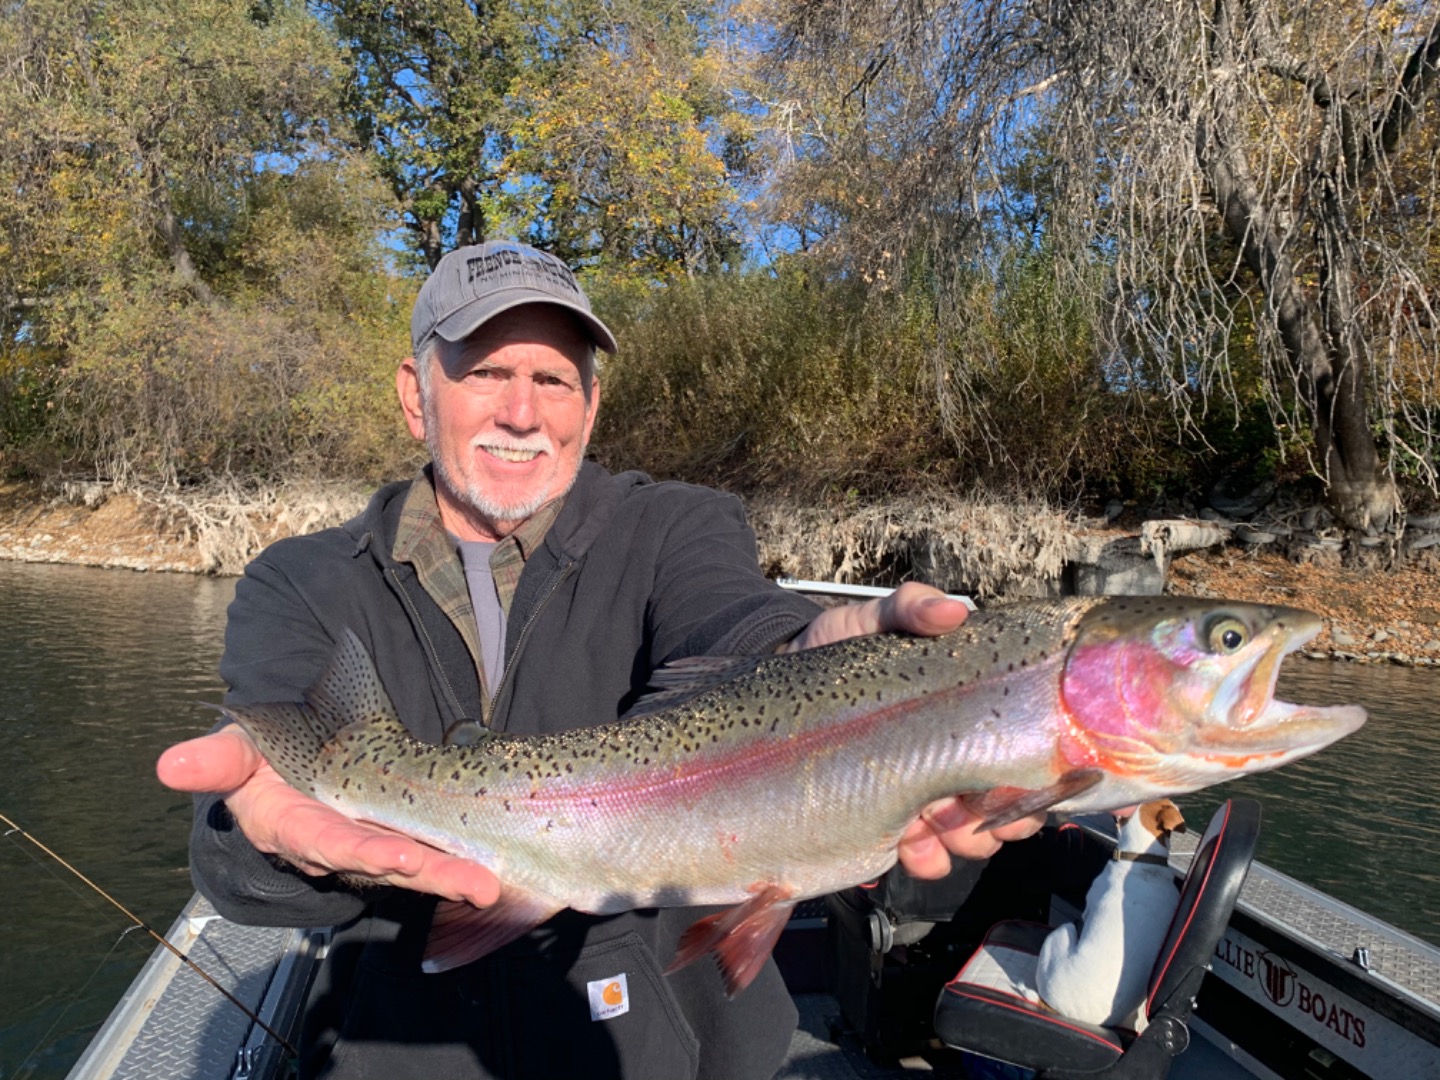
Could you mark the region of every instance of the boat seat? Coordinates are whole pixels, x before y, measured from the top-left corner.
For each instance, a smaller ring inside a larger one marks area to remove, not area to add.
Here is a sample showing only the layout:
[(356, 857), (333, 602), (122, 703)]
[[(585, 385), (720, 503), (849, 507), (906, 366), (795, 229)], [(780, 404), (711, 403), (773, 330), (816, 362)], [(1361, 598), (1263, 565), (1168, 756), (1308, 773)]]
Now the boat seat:
[(1262, 815), (1258, 801), (1236, 797), (1219, 806), (1196, 850), (1182, 884), (1180, 902), (1152, 972), (1144, 1012), (1149, 1022), (1140, 1033), (1117, 1027), (1104, 1027), (1071, 1019), (1037, 1002), (1035, 972), (1041, 944), (1053, 928), (1047, 924), (1014, 920), (997, 923), (960, 971), (941, 991), (935, 1010), (935, 1029), (940, 1038), (952, 1047), (1037, 1071), (1037, 1080), (1164, 1078), (1173, 1059), (1189, 1044), (1188, 1018), (1218, 942), (1226, 929), (1254, 853)]

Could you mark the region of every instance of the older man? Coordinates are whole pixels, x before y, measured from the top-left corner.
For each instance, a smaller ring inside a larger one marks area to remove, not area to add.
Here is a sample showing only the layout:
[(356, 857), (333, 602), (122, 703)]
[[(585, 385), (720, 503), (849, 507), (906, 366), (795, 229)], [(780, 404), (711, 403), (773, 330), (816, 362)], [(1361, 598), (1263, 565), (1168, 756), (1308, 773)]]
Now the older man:
[[(964, 607), (915, 585), (883, 601), (822, 612), (765, 580), (738, 500), (708, 489), (606, 471), (583, 458), (601, 399), (595, 349), (614, 352), (615, 342), (563, 262), (522, 244), (492, 242), (447, 254), (420, 291), (412, 322), (413, 355), (399, 366), (396, 388), (410, 431), (427, 444), (432, 462), (415, 479), (381, 488), (362, 515), (342, 527), (274, 544), (248, 567), (231, 607), (221, 668), (233, 704), (296, 699), (324, 670), (345, 628), (360, 636), (409, 731), (431, 743), (468, 741), (484, 728), (534, 734), (612, 721), (636, 701), (656, 667), (681, 657), (801, 648), (884, 629), (942, 633), (963, 620)], [(167, 750), (158, 767), (164, 783), (198, 794), (190, 855), (196, 885), (227, 918), (260, 925), (336, 925), (332, 947), (306, 1007), (301, 1074), (337, 1077), (767, 1077), (787, 1048), (796, 1015), (772, 962), (745, 992), (727, 1000), (717, 970), (704, 962), (661, 976), (695, 910), (673, 909), (597, 917), (566, 911), (494, 954), (444, 974), (422, 975), (419, 960), (438, 897), (492, 905), (500, 887), (489, 870), (379, 828), (348, 820), (285, 785), (236, 727)], [(915, 873), (933, 876), (949, 868), (949, 852), (985, 856), (998, 844), (951, 802), (934, 807), (905, 834), (900, 858)], [(592, 990), (625, 975), (625, 1010), (594, 1010)], [(1037, 825), (1027, 820), (1000, 835), (1021, 836)]]

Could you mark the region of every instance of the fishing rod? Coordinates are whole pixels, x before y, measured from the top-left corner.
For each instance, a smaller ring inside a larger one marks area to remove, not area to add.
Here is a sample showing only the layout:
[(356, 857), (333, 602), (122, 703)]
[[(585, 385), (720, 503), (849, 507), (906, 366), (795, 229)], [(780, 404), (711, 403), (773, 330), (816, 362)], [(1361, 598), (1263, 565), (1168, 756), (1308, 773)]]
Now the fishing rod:
[(4, 814), (0, 812), (0, 821), (10, 827), (5, 836), (18, 834), (51, 858), (120, 911), (135, 924), (131, 929), (142, 929), (214, 988), (282, 1046), (293, 1057), (298, 1057), (298, 1052), (292, 1044), (173, 944), (71, 864)]

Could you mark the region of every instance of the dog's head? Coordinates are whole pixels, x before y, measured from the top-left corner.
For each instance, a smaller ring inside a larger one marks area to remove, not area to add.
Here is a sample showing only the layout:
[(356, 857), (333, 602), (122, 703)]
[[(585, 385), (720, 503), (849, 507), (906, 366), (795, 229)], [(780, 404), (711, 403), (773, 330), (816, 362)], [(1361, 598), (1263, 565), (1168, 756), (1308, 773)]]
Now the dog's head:
[(1140, 827), (1160, 841), (1168, 846), (1170, 833), (1186, 831), (1185, 821), (1177, 806), (1169, 799), (1159, 799), (1140, 805), (1133, 816), (1138, 820)]

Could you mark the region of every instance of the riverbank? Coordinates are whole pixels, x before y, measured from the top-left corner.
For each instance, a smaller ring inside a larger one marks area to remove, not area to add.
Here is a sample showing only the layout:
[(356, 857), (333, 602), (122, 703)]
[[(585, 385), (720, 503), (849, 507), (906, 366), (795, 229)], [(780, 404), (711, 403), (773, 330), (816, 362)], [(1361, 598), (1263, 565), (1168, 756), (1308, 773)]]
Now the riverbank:
[[(84, 565), (148, 572), (234, 573), (265, 543), (346, 519), (364, 504), (363, 490), (332, 485), (199, 498), (111, 491), (98, 485), (72, 484), (50, 489), (34, 484), (0, 482), (0, 559)], [(1440, 667), (1440, 558), (1415, 559), (1393, 570), (1360, 570), (1329, 562), (1294, 562), (1275, 549), (1230, 543), (1175, 555), (1169, 566), (1165, 589), (1177, 595), (1224, 597), (1303, 607), (1322, 615), (1326, 629), (1306, 650), (1311, 657)], [(897, 507), (870, 516), (862, 529), (838, 512), (797, 513), (763, 505), (752, 507), (767, 572), (829, 578), (833, 569), (849, 579), (895, 559), (893, 541), (904, 530)], [(913, 508), (929, 530), (943, 529), (961, 537), (956, 547), (996, 546), (995, 536), (1011, 536), (1012, 557), (1036, 566), (1058, 559), (1060, 520), (1029, 507), (1002, 508), (955, 504), (939, 512), (933, 502)], [(852, 533), (841, 542), (830, 536), (815, 551), (815, 540), (827, 524), (834, 533)], [(982, 571), (969, 571), (982, 599), (991, 591)], [(996, 593), (1005, 592), (1003, 576), (992, 575)], [(935, 566), (944, 564), (926, 539)]]

